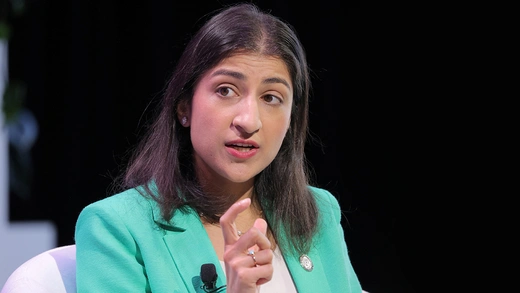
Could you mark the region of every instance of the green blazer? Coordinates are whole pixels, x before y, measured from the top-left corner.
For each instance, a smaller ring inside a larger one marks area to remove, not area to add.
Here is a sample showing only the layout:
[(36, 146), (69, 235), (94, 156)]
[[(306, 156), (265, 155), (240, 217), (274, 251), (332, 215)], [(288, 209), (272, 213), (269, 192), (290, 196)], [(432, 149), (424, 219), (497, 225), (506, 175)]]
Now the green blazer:
[[(167, 222), (161, 216), (159, 208), (155, 201), (141, 196), (136, 189), (131, 189), (87, 205), (81, 212), (76, 223), (75, 237), (77, 269), (76, 278), (78, 293), (89, 292), (127, 292), (182, 293), (191, 292), (204, 293), (200, 276), (201, 265), (207, 263), (215, 264), (218, 276), (217, 287), (227, 284), (225, 275), (208, 236), (197, 213), (193, 211), (188, 213), (176, 212), (171, 221)], [(299, 255), (282, 252), (288, 268), (299, 293), (331, 292), (336, 293), (361, 292), (361, 287), (350, 261), (342, 227), (340, 223), (341, 213), (338, 202), (331, 193), (323, 189), (310, 187), (317, 200), (322, 217), (312, 250), (308, 254), (314, 266), (313, 270), (309, 272), (300, 265)]]

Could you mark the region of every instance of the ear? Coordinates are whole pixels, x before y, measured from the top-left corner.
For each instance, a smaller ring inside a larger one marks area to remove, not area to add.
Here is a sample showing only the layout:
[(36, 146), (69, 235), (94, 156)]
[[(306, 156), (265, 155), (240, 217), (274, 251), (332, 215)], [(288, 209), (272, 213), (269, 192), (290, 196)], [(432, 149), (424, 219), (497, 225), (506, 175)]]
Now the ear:
[(187, 102), (187, 101), (184, 100), (179, 103), (177, 107), (177, 118), (181, 125), (185, 127), (188, 127), (190, 124), (190, 108)]

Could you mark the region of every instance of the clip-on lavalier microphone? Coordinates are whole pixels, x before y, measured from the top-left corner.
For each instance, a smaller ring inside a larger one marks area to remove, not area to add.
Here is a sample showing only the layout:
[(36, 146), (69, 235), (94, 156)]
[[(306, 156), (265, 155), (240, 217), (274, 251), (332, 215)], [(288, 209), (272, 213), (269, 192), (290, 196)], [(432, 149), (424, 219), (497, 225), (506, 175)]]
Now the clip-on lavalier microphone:
[(200, 287), (206, 292), (211, 293), (217, 292), (222, 289), (226, 287), (226, 285), (216, 288), (216, 283), (218, 276), (215, 266), (213, 263), (206, 263), (201, 266), (201, 270), (200, 275), (201, 279), (204, 284)]

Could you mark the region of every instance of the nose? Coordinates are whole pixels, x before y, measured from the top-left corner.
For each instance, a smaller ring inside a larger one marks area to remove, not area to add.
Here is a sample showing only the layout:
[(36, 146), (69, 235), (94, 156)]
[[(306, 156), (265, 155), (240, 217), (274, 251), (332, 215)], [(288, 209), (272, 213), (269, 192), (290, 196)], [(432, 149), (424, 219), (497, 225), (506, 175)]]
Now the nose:
[(242, 135), (246, 134), (251, 135), (257, 132), (262, 126), (260, 111), (258, 103), (256, 99), (248, 97), (241, 100), (237, 105), (237, 111), (235, 116), (233, 120), (233, 125)]

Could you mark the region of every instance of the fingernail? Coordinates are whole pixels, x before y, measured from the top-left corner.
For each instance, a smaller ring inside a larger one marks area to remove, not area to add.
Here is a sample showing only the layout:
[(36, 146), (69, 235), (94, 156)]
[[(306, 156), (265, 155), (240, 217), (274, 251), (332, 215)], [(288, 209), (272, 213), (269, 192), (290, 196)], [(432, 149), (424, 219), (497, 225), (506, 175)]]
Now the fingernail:
[(250, 198), (246, 198), (241, 200), (237, 203), (240, 205), (243, 205), (247, 203), (249, 200), (250, 202)]

